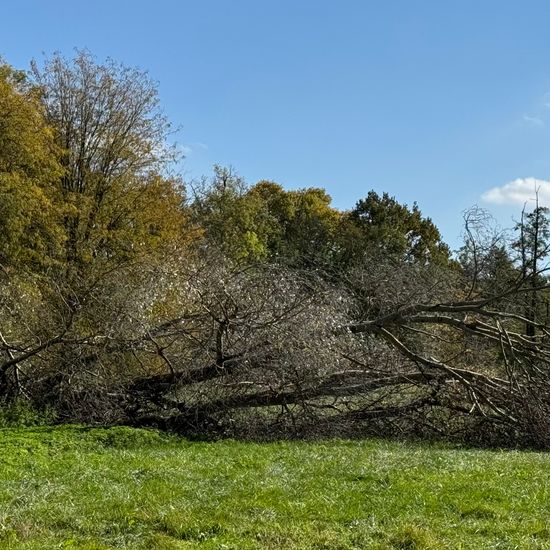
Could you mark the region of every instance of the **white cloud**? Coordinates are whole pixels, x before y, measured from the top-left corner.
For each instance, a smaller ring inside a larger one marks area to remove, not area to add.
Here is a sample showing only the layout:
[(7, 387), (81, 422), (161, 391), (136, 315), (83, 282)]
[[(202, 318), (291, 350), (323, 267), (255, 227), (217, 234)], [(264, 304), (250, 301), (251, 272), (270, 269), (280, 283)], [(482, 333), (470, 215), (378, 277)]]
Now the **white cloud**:
[(545, 125), (544, 121), (540, 118), (534, 116), (530, 116), (525, 114), (524, 116), (523, 114), (523, 121), (528, 124), (532, 126), (534, 126), (541, 127)]
[(194, 143), (180, 145), (179, 150), (183, 155), (185, 157), (190, 157), (193, 153), (208, 150), (208, 146), (201, 142), (192, 142)]
[(515, 204), (522, 205), (528, 202), (534, 202), (538, 193), (539, 206), (550, 206), (550, 181), (530, 177), (528, 178), (519, 178), (499, 187), (492, 188), (482, 194), (481, 198), (486, 202), (499, 205), (506, 204)]

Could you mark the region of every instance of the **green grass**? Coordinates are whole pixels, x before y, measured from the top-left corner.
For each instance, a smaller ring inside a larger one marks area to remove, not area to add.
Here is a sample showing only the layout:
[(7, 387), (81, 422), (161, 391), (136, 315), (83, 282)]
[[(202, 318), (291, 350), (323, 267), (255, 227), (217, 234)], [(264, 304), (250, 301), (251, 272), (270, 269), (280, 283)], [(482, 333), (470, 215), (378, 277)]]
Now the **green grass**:
[(255, 444), (230, 441), (211, 443), (188, 442), (149, 431), (124, 428), (102, 429), (64, 427), (0, 429), (0, 549), (46, 549), (63, 548), (100, 549), (115, 548), (160, 549), (198, 548), (213, 549), (419, 549), (550, 548), (550, 455), (528, 452), (463, 450), (447, 447), (379, 441), (345, 441)]

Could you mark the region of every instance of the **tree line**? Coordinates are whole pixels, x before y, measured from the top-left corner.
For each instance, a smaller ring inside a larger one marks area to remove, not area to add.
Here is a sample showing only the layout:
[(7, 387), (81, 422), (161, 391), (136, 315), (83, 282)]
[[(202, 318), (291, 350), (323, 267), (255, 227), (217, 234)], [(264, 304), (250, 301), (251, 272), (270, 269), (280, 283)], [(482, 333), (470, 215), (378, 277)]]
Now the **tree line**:
[(550, 442), (550, 408), (547, 269), (550, 235), (548, 211), (536, 204), (509, 233), (496, 229), (485, 211), (475, 208), (465, 214), (464, 246), (453, 256), (433, 222), (415, 204), (408, 208), (386, 193), (370, 192), (349, 211), (336, 210), (324, 188), (288, 190), (268, 179), (249, 186), (232, 168), (218, 166), (200, 181), (184, 182), (175, 170), (179, 150), (170, 143), (171, 127), (160, 107), (155, 83), (145, 73), (110, 60), (100, 64), (89, 52), (79, 52), (71, 60), (57, 54), (23, 72), (3, 63), (0, 67), (0, 397), (4, 407), (23, 400), (38, 409), (49, 408), (60, 422), (90, 422), (153, 426), (195, 436), (293, 437), (386, 435), (453, 438), (474, 443), (513, 444), (547, 447)]

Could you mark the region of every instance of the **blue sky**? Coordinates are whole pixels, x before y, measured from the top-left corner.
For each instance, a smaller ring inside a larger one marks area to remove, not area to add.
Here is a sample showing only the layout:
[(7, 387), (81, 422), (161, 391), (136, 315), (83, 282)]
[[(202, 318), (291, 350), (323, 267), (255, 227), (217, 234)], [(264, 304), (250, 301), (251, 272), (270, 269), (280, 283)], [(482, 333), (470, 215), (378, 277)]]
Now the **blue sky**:
[(210, 173), (212, 163), (231, 164), (252, 184), (260, 179), (276, 180), (287, 188), (325, 186), (338, 208), (350, 208), (371, 189), (388, 192), (404, 203), (417, 201), (423, 213), (434, 220), (451, 246), (459, 246), (462, 211), (475, 203), (488, 208), (506, 226), (538, 185), (542, 202), (550, 204), (550, 7), (549, 1), (409, 1), (237, 0), (192, 2), (185, 0), (97, 0), (82, 3), (74, 0), (11, 0), (2, 4), (0, 54), (15, 67), (27, 68), (30, 59), (57, 51), (70, 55), (74, 48), (87, 48), (100, 59), (107, 56), (148, 71), (159, 84), (162, 104), (171, 121), (182, 128), (177, 141), (189, 152), (182, 168), (187, 179)]

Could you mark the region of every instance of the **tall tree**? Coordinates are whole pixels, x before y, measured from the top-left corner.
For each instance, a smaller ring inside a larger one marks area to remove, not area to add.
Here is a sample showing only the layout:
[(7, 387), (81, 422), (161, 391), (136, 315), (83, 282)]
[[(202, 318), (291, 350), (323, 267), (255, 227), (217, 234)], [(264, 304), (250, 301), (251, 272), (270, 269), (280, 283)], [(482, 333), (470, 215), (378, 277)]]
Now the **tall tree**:
[(380, 196), (375, 191), (370, 191), (366, 198), (359, 200), (354, 209), (350, 212), (345, 221), (347, 227), (345, 232), (347, 236), (342, 245), (347, 252), (348, 258), (360, 257), (364, 250), (372, 248), (387, 254), (399, 257), (408, 262), (439, 264), (444, 265), (448, 263), (450, 255), (449, 249), (442, 239), (439, 231), (430, 218), (425, 218), (415, 202), (411, 208), (401, 204), (393, 197), (386, 193)]
[(287, 191), (279, 184), (269, 181), (261, 181), (250, 188), (231, 168), (214, 166), (214, 178), (202, 182), (196, 189), (192, 210), (197, 224), (203, 228), (205, 238), (222, 250), (231, 258), (246, 262), (268, 261), (282, 262), (296, 266), (304, 267), (327, 262), (334, 247), (334, 237), (340, 213), (330, 206), (331, 198), (323, 189), (313, 188)]
[(60, 160), (64, 170), (58, 184), (67, 207), (64, 223), (67, 235), (65, 251), (67, 264), (81, 275), (93, 266), (108, 270), (118, 264), (150, 250), (178, 232), (183, 224), (181, 187), (176, 179), (163, 177), (164, 170), (174, 157), (174, 150), (167, 145), (169, 125), (159, 108), (156, 86), (145, 73), (110, 61), (100, 65), (88, 52), (78, 52), (74, 59), (68, 60), (57, 54), (46, 60), (43, 66), (32, 63), (32, 76), (42, 93), (42, 100), (48, 123), (55, 129), (55, 139), (61, 151)]
[(310, 188), (286, 191), (278, 183), (267, 181), (259, 181), (248, 193), (249, 198), (257, 203), (257, 225), (266, 242), (269, 257), (275, 260), (280, 259), (300, 267), (310, 267), (316, 265), (326, 266), (332, 262), (335, 248), (335, 237), (340, 213), (331, 206), (331, 198), (324, 189)]
[(518, 238), (513, 245), (518, 254), (518, 258), (523, 279), (530, 288), (525, 304), (526, 334), (531, 337), (535, 336), (539, 302), (539, 287), (544, 286), (545, 274), (548, 268), (548, 262), (547, 258), (550, 251), (550, 228), (549, 209), (538, 205), (538, 199), (537, 204), (533, 211), (529, 213), (523, 211), (521, 220), (514, 229), (519, 233)]
[(55, 260), (63, 238), (61, 222), (61, 213), (54, 186), (55, 181), (63, 174), (57, 159), (52, 129), (46, 124), (36, 89), (29, 85), (24, 74), (6, 65), (0, 65), (0, 266), (5, 267), (15, 264), (36, 268), (50, 265)]
[(231, 167), (224, 167), (220, 165), (214, 165), (214, 175), (210, 178), (204, 178), (194, 186), (194, 196), (191, 206), (193, 220), (202, 230), (205, 242), (215, 246), (229, 257), (241, 262), (257, 261), (265, 257), (266, 253), (265, 243), (259, 236), (259, 229), (256, 223), (257, 211), (257, 206), (254, 201), (250, 201), (247, 195), (248, 187), (243, 178)]

